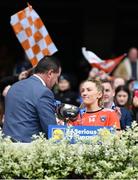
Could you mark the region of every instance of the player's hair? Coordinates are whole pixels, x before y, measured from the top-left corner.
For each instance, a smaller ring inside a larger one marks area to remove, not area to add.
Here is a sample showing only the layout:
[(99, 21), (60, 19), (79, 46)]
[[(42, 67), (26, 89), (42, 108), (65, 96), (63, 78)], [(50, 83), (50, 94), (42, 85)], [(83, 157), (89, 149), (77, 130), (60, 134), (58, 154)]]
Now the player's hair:
[(82, 82), (82, 84), (86, 82), (91, 82), (95, 84), (98, 91), (101, 92), (102, 95), (101, 98), (98, 99), (98, 105), (101, 107), (103, 107), (103, 97), (104, 89), (100, 80), (92, 79), (93, 78), (88, 78), (88, 79)]

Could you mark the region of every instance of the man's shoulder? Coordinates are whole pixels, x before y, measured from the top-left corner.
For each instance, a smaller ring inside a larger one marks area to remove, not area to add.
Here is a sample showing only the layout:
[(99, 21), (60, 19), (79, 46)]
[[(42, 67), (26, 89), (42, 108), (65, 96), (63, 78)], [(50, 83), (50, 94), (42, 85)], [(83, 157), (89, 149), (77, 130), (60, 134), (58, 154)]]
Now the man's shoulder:
[(37, 91), (41, 92), (39, 91), (46, 89), (43, 85), (39, 80), (35, 80), (35, 78), (33, 78), (32, 76), (26, 79), (21, 80), (15, 83), (11, 86), (11, 90), (14, 91), (18, 91), (20, 90), (25, 93), (26, 92), (30, 92), (31, 89), (33, 89), (33, 92)]

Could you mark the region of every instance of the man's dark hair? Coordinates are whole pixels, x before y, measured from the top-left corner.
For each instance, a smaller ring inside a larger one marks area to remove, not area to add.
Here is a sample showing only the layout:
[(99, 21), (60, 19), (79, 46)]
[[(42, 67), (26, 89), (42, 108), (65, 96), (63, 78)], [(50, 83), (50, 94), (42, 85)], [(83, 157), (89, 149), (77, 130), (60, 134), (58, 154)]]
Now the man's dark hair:
[(58, 73), (59, 71), (59, 69), (61, 66), (59, 61), (56, 57), (52, 56), (46, 57), (46, 56), (40, 60), (35, 68), (34, 73), (46, 73), (50, 70), (53, 70), (53, 72)]
[(113, 81), (111, 80), (103, 79), (105, 80), (101, 80), (102, 85), (104, 83), (109, 83), (114, 90), (114, 88)]

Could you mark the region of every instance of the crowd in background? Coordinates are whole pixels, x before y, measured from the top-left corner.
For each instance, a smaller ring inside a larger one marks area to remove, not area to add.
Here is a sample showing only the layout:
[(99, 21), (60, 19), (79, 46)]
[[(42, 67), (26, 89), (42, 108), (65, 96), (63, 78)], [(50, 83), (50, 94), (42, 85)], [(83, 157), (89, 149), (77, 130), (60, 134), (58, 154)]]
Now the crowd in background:
[[(80, 107), (83, 103), (82, 92), (82, 88), (84, 91), (84, 85), (86, 80), (89, 79), (91, 79), (93, 83), (95, 80), (101, 82), (103, 88), (102, 101), (102, 107), (110, 109), (116, 112), (117, 115), (120, 122), (121, 129), (125, 129), (127, 126), (131, 126), (132, 121), (138, 121), (138, 85), (137, 87), (138, 79), (138, 48), (133, 47), (128, 50), (127, 56), (116, 68), (113, 72), (109, 74), (99, 69), (92, 67), (89, 73), (87, 79), (80, 82), (77, 90), (74, 88), (77, 77), (74, 78), (70, 73), (61, 73), (58, 83), (54, 86), (52, 90), (55, 96), (55, 99), (60, 101), (63, 103), (71, 104)], [(4, 117), (4, 99), (10, 87), (16, 82), (26, 78), (33, 74), (33, 69), (30, 64), (25, 63), (15, 69), (13, 76), (4, 77), (0, 81), (0, 91), (1, 95), (0, 112), (0, 118), (1, 126), (3, 125)], [(99, 106), (96, 107), (99, 108)]]
[[(134, 120), (138, 122), (138, 93), (137, 95), (138, 89), (138, 52), (137, 48), (133, 47), (128, 50), (128, 53), (125, 59), (123, 59), (121, 63), (116, 67), (112, 73), (108, 74), (101, 70), (94, 67), (91, 69), (88, 75), (88, 78), (99, 80), (100, 80), (104, 88), (103, 99), (103, 105), (106, 109), (107, 108), (113, 109), (117, 111), (120, 111), (120, 119), (121, 129), (125, 129), (127, 125), (129, 127)], [(62, 74), (55, 92), (56, 98), (61, 101), (65, 103), (73, 104), (78, 106), (82, 104), (82, 100), (80, 96), (80, 92), (81, 86), (83, 82), (81, 82), (77, 93), (73, 91), (72, 84), (73, 80), (72, 80), (70, 75), (64, 74)]]

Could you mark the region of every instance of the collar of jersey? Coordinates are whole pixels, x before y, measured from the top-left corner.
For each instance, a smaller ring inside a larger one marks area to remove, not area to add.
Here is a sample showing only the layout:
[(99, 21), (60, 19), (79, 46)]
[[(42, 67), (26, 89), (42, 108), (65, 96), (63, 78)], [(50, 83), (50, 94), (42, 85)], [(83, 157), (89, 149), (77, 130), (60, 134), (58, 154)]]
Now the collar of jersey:
[(89, 111), (87, 112), (86, 110), (86, 113), (95, 113), (100, 111), (104, 109), (105, 108), (100, 108), (99, 110), (93, 111)]

